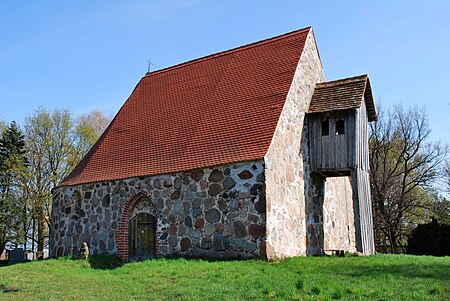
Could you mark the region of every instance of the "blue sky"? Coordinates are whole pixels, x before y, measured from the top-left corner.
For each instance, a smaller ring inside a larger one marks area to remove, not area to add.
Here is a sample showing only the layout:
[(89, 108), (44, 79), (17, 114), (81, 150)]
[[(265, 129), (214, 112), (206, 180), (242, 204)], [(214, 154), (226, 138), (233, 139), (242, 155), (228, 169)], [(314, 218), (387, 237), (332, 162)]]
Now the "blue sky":
[(375, 99), (387, 107), (402, 102), (404, 106), (416, 105), (426, 108), (433, 132), (432, 139), (450, 141), (450, 1), (355, 1), (205, 1), (199, 0), (145, 1), (13, 1), (0, 0), (0, 120), (21, 122), (40, 105), (47, 108), (66, 107), (80, 114), (96, 109), (113, 116), (125, 101), (147, 69), (147, 59), (151, 58), (155, 70), (309, 26), (313, 26), (326, 76), (328, 80), (369, 73)]

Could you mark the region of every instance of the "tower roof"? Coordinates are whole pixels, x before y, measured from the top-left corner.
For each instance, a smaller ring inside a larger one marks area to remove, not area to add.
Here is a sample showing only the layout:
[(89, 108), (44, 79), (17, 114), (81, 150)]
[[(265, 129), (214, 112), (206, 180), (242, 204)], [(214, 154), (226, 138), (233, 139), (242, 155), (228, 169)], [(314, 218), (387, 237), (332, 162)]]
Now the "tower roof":
[(369, 121), (373, 121), (377, 120), (377, 116), (376, 112), (371, 88), (369, 79), (367, 75), (361, 75), (359, 76), (321, 83), (317, 83), (313, 94), (308, 113), (316, 113), (350, 109), (360, 108), (364, 99), (367, 106)]

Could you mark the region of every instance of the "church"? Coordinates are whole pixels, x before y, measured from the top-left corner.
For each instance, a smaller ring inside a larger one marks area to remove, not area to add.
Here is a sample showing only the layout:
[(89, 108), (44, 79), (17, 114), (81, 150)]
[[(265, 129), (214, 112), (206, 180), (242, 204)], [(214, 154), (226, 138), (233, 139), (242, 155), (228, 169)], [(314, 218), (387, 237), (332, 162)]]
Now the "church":
[(116, 254), (125, 262), (172, 255), (222, 259), (258, 257), (273, 260), (294, 256), (321, 255), (333, 252), (359, 252), (368, 256), (374, 253), (374, 245), (368, 167), (368, 123), (377, 119), (369, 78), (363, 75), (330, 81), (326, 81), (313, 30), (309, 27), (148, 73), (139, 82), (101, 137), (76, 167), (53, 191), (50, 237), (50, 257), (78, 254), (83, 243), (87, 243), (92, 254)]

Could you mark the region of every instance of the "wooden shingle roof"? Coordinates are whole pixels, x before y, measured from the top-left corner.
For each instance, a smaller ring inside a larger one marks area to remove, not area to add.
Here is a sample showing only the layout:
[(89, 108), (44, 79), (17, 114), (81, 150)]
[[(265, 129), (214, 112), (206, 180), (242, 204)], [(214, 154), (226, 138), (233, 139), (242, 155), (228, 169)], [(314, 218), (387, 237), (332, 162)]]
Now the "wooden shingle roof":
[(313, 94), (308, 113), (317, 113), (334, 111), (339, 110), (355, 109), (361, 107), (363, 99), (365, 100), (368, 112), (369, 121), (373, 121), (377, 120), (377, 116), (369, 79), (367, 75), (361, 75), (359, 76), (343, 79), (316, 84), (315, 90)]
[(66, 186), (152, 175), (172, 173), (225, 164), (260, 159), (264, 157), (269, 147), (308, 35), (310, 27), (303, 29), (164, 69), (152, 72), (143, 77), (104, 133), (93, 147), (77, 166), (59, 186)]

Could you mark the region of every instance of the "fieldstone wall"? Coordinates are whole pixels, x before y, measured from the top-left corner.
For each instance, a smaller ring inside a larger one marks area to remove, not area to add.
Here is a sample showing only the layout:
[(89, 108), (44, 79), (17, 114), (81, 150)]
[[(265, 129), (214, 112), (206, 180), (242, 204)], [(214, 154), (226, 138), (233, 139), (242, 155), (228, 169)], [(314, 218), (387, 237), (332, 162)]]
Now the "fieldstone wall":
[(324, 253), (324, 211), (325, 187), (325, 179), (323, 176), (316, 174), (310, 174), (310, 181), (307, 196), (305, 201), (306, 221), (306, 255), (310, 256), (323, 255)]
[(324, 242), (324, 250), (327, 254), (331, 252), (328, 250), (343, 250), (347, 252), (356, 252), (355, 239), (355, 229), (353, 209), (352, 191), (351, 182), (349, 177), (335, 177), (331, 178), (327, 178), (325, 185), (325, 195), (323, 207), (323, 220)]
[(316, 255), (323, 255), (325, 249), (337, 248), (351, 251), (354, 241), (353, 207), (347, 205), (352, 203), (352, 191), (347, 179), (326, 179), (311, 172), (309, 160), (308, 133), (305, 117), (316, 83), (324, 81), (325, 78), (312, 30), (309, 34), (301, 57), (284, 107), (268, 152), (265, 157), (266, 171), (267, 225), (266, 249), (268, 259), (276, 259), (293, 256)]
[(306, 218), (307, 232), (307, 255), (313, 256), (317, 255), (332, 254), (333, 251), (340, 250), (348, 252), (356, 252), (355, 243), (355, 229), (353, 209), (352, 190), (351, 183), (349, 177), (325, 177), (313, 173), (311, 186), (312, 198), (307, 198), (306, 204), (307, 220)]
[(269, 259), (275, 259), (294, 256), (306, 255), (306, 247), (305, 198), (311, 198), (315, 191), (311, 191), (311, 178), (309, 170), (308, 147), (304, 131), (307, 131), (305, 117), (316, 83), (326, 80), (324, 74), (312, 30), (308, 35), (286, 102), (283, 109), (271, 144), (265, 157), (266, 169), (267, 224), (267, 255)]
[[(78, 253), (82, 243), (87, 242), (90, 248), (91, 254), (103, 253), (116, 255), (125, 241), (124, 235), (118, 235), (124, 213), (134, 215), (125, 210), (131, 210), (135, 212), (150, 212), (157, 217), (157, 256), (173, 254), (202, 257), (225, 258), (244, 258), (265, 256), (266, 212), (264, 164), (262, 160), (212, 168), (166, 175), (145, 177), (59, 188), (55, 189), (52, 213), (52, 223), (50, 241), (50, 256), (54, 257)], [(140, 195), (145, 196), (150, 202), (149, 209), (133, 206), (129, 208), (127, 204)]]

